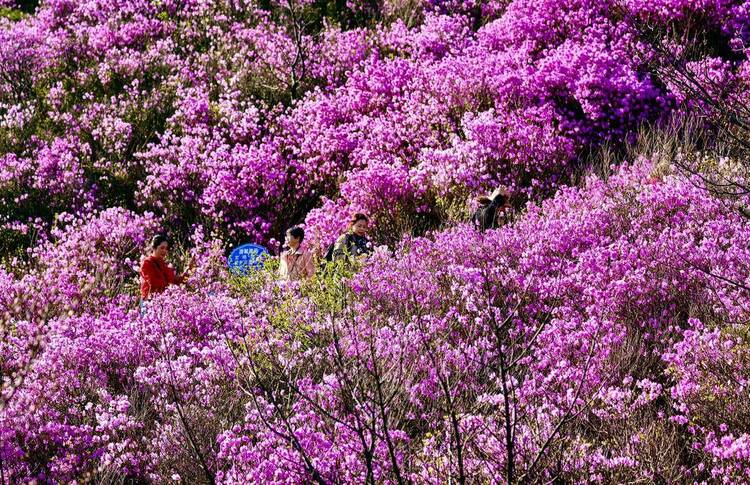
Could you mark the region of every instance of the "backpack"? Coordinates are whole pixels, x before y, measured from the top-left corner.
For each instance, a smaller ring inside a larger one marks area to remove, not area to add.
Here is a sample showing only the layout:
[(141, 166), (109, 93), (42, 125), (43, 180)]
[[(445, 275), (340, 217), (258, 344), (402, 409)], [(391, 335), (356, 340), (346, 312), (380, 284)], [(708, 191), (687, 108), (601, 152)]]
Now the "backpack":
[(324, 261), (327, 262), (332, 262), (333, 260), (333, 253), (335, 245), (335, 241), (328, 246), (324, 256)]
[[(334, 249), (338, 239), (337, 239), (327, 247), (324, 257), (324, 262), (333, 262), (333, 257)], [(346, 234), (345, 238), (345, 243), (347, 251), (351, 251), (351, 247), (353, 243), (352, 239), (349, 234)]]

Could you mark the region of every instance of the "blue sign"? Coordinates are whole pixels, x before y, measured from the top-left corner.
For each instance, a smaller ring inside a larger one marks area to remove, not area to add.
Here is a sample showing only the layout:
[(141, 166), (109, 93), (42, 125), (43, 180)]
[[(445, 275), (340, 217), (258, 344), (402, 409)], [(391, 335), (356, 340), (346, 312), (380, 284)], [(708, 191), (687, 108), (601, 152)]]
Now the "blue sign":
[(263, 262), (270, 254), (268, 250), (264, 247), (256, 244), (244, 244), (234, 249), (228, 257), (228, 266), (231, 272), (243, 275), (248, 273), (252, 270), (256, 270), (263, 267)]

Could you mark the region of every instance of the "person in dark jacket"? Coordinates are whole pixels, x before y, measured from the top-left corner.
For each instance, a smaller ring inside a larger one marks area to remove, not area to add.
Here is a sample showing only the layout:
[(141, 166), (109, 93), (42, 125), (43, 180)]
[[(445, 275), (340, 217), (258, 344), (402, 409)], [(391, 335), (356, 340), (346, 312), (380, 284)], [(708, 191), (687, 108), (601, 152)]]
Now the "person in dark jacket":
[(183, 273), (178, 275), (166, 262), (166, 258), (169, 248), (169, 241), (166, 236), (160, 234), (153, 237), (150, 244), (151, 255), (143, 260), (140, 271), (141, 281), (141, 296), (143, 300), (147, 300), (154, 294), (164, 292), (169, 285), (180, 284), (184, 283), (187, 279), (189, 271), (192, 269), (193, 263), (192, 260), (188, 269)]
[(510, 221), (511, 213), (510, 198), (508, 190), (503, 187), (499, 187), (488, 197), (482, 197), (478, 200), (479, 206), (472, 215), (471, 220), (476, 229), (483, 232), (489, 229), (495, 229)]
[(333, 261), (342, 260), (351, 257), (357, 259), (365, 257), (373, 252), (372, 244), (366, 236), (369, 229), (369, 219), (365, 214), (359, 213), (355, 213), (350, 221), (349, 230), (338, 238), (334, 244), (333, 249)]

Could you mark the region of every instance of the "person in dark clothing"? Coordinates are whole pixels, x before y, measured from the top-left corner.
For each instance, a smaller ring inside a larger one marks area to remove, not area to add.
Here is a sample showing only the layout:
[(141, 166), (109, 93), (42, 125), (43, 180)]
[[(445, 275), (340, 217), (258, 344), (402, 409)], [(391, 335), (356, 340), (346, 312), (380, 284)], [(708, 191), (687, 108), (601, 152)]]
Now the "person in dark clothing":
[(472, 215), (471, 220), (476, 229), (483, 232), (489, 229), (494, 229), (499, 227), (510, 221), (511, 211), (509, 192), (503, 187), (499, 187), (488, 197), (482, 197), (478, 200), (479, 206)]
[(337, 239), (333, 246), (332, 257), (333, 261), (342, 260), (351, 257), (357, 259), (365, 257), (373, 252), (372, 244), (366, 236), (369, 228), (369, 219), (365, 214), (359, 213), (355, 213), (352, 217), (348, 231)]

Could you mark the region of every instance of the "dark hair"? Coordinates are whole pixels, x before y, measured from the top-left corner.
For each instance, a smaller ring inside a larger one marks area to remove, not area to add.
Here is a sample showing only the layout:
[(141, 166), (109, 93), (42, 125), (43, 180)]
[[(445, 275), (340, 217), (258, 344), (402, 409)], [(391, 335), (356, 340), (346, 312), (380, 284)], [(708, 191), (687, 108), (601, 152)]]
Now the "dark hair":
[(151, 249), (154, 250), (160, 246), (163, 242), (167, 242), (169, 245), (169, 240), (166, 235), (162, 234), (157, 234), (151, 239), (150, 246)]
[(369, 217), (362, 213), (356, 213), (354, 214), (353, 214), (351, 219), (350, 222), (350, 226), (352, 226), (358, 222), (358, 221), (363, 220), (367, 222), (369, 222)]
[(499, 194), (495, 197), (494, 201), (496, 205), (503, 206), (507, 203), (509, 202), (509, 198), (507, 195), (503, 194)]
[(304, 230), (300, 227), (298, 225), (287, 230), (287, 233), (296, 239), (299, 239), (301, 243), (302, 242), (304, 238)]
[(509, 196), (502, 194), (497, 194), (494, 199), (492, 199), (486, 196), (481, 196), (476, 199), (477, 204), (480, 206), (487, 206), (493, 203), (497, 206), (502, 206), (506, 205), (509, 201)]

